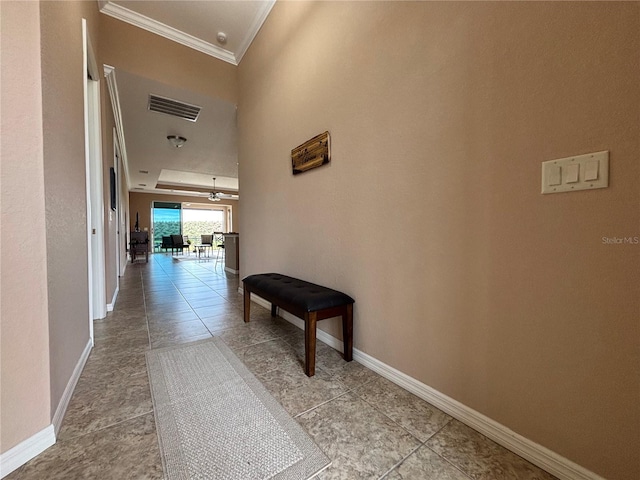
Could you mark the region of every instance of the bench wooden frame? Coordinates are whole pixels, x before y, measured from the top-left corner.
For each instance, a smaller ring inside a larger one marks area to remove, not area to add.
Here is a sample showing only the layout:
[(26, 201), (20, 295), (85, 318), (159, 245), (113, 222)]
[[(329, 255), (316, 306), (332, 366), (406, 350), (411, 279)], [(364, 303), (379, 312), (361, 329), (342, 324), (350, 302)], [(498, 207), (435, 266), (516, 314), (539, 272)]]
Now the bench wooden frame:
[(317, 321), (338, 316), (342, 317), (342, 322), (344, 349), (344, 361), (352, 361), (353, 339), (353, 302), (344, 305), (315, 311), (306, 311), (289, 303), (283, 298), (279, 298), (261, 291), (243, 282), (244, 296), (244, 323), (250, 322), (250, 314), (251, 292), (271, 303), (271, 316), (276, 317), (276, 306), (304, 320), (305, 324), (305, 363), (304, 370), (306, 375), (310, 377), (315, 375), (316, 333)]

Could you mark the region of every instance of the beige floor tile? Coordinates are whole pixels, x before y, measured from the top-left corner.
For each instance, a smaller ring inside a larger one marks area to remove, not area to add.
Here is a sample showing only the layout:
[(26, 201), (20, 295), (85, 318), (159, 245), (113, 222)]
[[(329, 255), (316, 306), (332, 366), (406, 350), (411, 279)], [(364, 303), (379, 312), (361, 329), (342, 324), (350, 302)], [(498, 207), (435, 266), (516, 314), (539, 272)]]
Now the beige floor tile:
[(385, 476), (383, 480), (421, 480), (425, 479), (450, 480), (469, 480), (470, 478), (441, 457), (436, 454), (425, 446), (421, 446), (418, 450), (414, 452), (397, 467)]
[(192, 337), (209, 333), (205, 325), (198, 319), (194, 320), (182, 322), (162, 323), (154, 323), (149, 325), (149, 334), (152, 346), (156, 343), (160, 342), (172, 337), (184, 338), (188, 337)]
[(354, 361), (349, 362), (344, 362), (342, 368), (333, 370), (331, 374), (333, 378), (341, 383), (348, 389), (353, 389), (366, 384), (376, 379), (382, 378), (378, 374), (358, 363)]
[(130, 376), (146, 374), (146, 350), (142, 351), (125, 351), (118, 354), (111, 355), (106, 359), (102, 357), (91, 354), (83, 370), (82, 375), (88, 378), (99, 378), (116, 375), (117, 376)]
[(224, 305), (228, 303), (224, 298), (212, 292), (209, 296), (185, 297), (188, 303), (190, 304), (192, 308), (202, 308), (214, 306), (219, 305)]
[(19, 473), (19, 480), (32, 480), (111, 479), (116, 480), (129, 479), (152, 480), (163, 478), (163, 473), (153, 415), (152, 413), (147, 413), (102, 430), (69, 440), (60, 440), (52, 447), (23, 467)]
[[(286, 365), (290, 365), (300, 368), (304, 365), (304, 359), (299, 357), (291, 348), (288, 344), (276, 338), (277, 339), (268, 340), (249, 346), (239, 345), (235, 344), (235, 348), (232, 348), (247, 367), (253, 374), (265, 373), (278, 368), (282, 368)], [(222, 336), (224, 337), (225, 331)]]
[(453, 420), (425, 444), (427, 446), (473, 479), (488, 480), (506, 480), (510, 479), (527, 480), (551, 480), (556, 478), (547, 473), (458, 421)]
[(150, 308), (162, 305), (172, 304), (184, 300), (184, 297), (177, 291), (173, 293), (164, 292), (156, 294), (150, 293), (145, 296), (145, 303), (147, 308)]
[(427, 440), (451, 420), (449, 416), (430, 404), (384, 378), (380, 377), (358, 388), (354, 391), (358, 396), (406, 429), (423, 442)]
[(186, 336), (168, 337), (160, 338), (152, 342), (151, 348), (155, 349), (162, 348), (182, 344), (194, 342), (200, 340), (202, 340), (213, 337), (208, 331), (206, 333), (193, 336)]
[(295, 416), (339, 396), (347, 391), (345, 387), (331, 376), (318, 368), (313, 377), (307, 377), (301, 363), (286, 362), (274, 369), (263, 373), (257, 373), (256, 376), (287, 411), (290, 415)]
[(96, 336), (94, 339), (94, 346), (92, 351), (92, 355), (99, 356), (112, 355), (120, 353), (124, 351), (143, 351), (149, 349), (149, 336), (147, 331), (140, 330), (128, 335), (120, 335), (100, 337)]
[(162, 324), (177, 323), (198, 320), (199, 318), (192, 309), (188, 311), (171, 313), (151, 314), (147, 315), (147, 321), (150, 326), (154, 324)]
[(219, 315), (212, 317), (206, 317), (201, 320), (213, 335), (219, 335), (223, 331), (231, 328), (243, 326), (244, 324), (241, 313), (237, 312), (238, 313), (232, 313)]
[(234, 306), (228, 303), (196, 308), (193, 309), (197, 315), (201, 318), (207, 318), (221, 315), (226, 314), (231, 314), (240, 312), (240, 310)]
[(318, 477), (323, 480), (332, 479), (378, 479), (395, 465), (419, 446), (420, 442), (398, 425), (353, 394), (346, 394), (296, 418), (299, 422), (334, 463)]
[(117, 384), (113, 382), (116, 378), (108, 376), (99, 378), (81, 379), (71, 400), (58, 436), (60, 440), (70, 439), (77, 436), (100, 430), (136, 416), (153, 411), (148, 379), (146, 375), (137, 375), (117, 378)]
[(159, 305), (155, 305), (147, 306), (147, 315), (160, 315), (172, 313), (190, 311), (192, 310), (189, 304), (185, 300), (181, 300), (173, 303)]
[(223, 331), (219, 335), (230, 347), (234, 349), (246, 347), (274, 339), (278, 337), (278, 335), (274, 333), (272, 328), (259, 322), (252, 322), (248, 323), (243, 323), (242, 325)]

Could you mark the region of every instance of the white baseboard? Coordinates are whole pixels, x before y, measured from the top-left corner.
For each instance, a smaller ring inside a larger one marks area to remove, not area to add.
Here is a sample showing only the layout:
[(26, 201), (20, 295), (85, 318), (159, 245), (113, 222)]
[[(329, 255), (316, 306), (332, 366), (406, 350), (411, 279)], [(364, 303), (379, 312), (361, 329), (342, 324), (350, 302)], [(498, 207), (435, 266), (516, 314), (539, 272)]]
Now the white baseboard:
[[(353, 359), (426, 401), (499, 444), (562, 480), (605, 480), (604, 478), (511, 430), (505, 426), (417, 380), (361, 351), (354, 349)], [(341, 343), (334, 337), (335, 342)]]
[[(433, 405), (449, 415), (465, 424), (506, 448), (562, 480), (605, 480), (604, 478), (569, 460), (543, 446), (528, 439), (484, 415), (369, 355), (359, 350), (354, 348), (353, 353), (354, 360)], [(318, 328), (316, 338), (339, 351), (343, 353), (343, 342)], [(304, 330), (304, 321), (288, 312), (278, 308), (278, 314), (284, 319)], [(253, 294), (251, 300), (267, 309), (271, 309), (271, 303)], [(244, 293), (241, 286), (238, 293)]]
[(226, 267), (223, 269), (227, 272), (234, 274), (239, 274), (239, 270), (235, 270), (228, 267)]
[(52, 424), (0, 455), (0, 478), (3, 478), (38, 455), (51, 446), (55, 444), (56, 440), (54, 427)]
[(58, 434), (60, 427), (73, 393), (83, 369), (91, 351), (93, 344), (90, 338), (77, 363), (60, 400), (52, 420), (52, 424), (55, 430), (55, 435)]
[(114, 309), (117, 298), (119, 291), (119, 286), (117, 286), (114, 292), (111, 303), (107, 304), (107, 310), (108, 312), (112, 312)]

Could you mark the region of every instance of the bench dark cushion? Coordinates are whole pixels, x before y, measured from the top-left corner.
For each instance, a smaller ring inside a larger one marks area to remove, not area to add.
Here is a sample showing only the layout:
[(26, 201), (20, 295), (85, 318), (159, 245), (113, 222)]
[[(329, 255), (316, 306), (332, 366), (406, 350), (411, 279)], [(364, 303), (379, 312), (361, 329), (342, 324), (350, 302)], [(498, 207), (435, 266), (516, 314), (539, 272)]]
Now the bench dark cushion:
[(292, 305), (308, 312), (313, 312), (354, 303), (354, 299), (344, 293), (311, 283), (276, 273), (265, 273), (261, 274), (250, 275), (243, 279), (243, 283), (250, 286), (251, 291), (263, 292), (274, 297), (285, 300)]

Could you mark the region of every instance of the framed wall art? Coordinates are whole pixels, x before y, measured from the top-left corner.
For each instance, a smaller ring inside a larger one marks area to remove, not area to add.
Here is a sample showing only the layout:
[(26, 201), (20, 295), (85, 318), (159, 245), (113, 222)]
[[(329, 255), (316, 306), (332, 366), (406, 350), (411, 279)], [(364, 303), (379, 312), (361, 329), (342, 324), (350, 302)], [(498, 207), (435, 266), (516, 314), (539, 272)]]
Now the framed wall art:
[(291, 152), (292, 169), (293, 175), (296, 175), (317, 167), (330, 163), (330, 133), (327, 131), (294, 148)]

